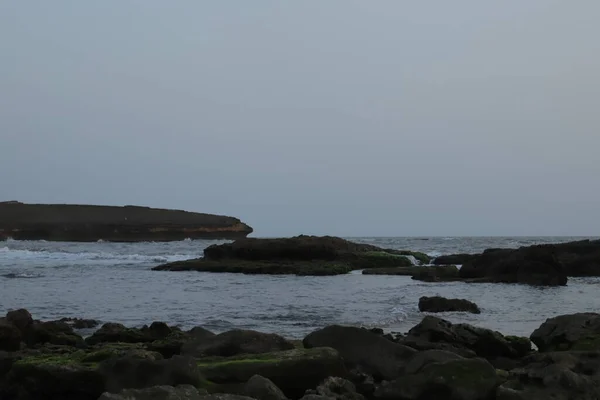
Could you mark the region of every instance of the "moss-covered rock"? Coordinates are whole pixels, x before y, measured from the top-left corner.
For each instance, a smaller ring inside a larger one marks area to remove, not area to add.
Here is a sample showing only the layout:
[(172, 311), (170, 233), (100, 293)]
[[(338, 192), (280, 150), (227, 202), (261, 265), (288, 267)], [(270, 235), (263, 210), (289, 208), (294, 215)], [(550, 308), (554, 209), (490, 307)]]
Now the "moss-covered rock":
[(354, 269), (368, 269), (373, 268), (396, 267), (409, 267), (413, 266), (412, 261), (404, 255), (395, 254), (384, 251), (368, 251), (370, 252), (354, 253), (345, 257)]
[(255, 355), (245, 355), (225, 358), (218, 357), (198, 359), (197, 364), (202, 375), (211, 383), (218, 385), (207, 390), (215, 392), (219, 390), (219, 385), (244, 384), (254, 375), (260, 375), (270, 380), (282, 390), (290, 398), (300, 398), (306, 390), (313, 389), (328, 376), (346, 376), (347, 372), (340, 356), (336, 351), (330, 348), (319, 348), (317, 349), (297, 349), (281, 352), (268, 353)]
[(498, 380), (495, 368), (484, 359), (461, 359), (429, 364), (424, 367), (417, 373), (403, 376), (396, 380), (383, 385), (375, 393), (376, 398), (387, 399), (419, 400), (432, 399), (475, 400), (487, 400), (493, 397)]

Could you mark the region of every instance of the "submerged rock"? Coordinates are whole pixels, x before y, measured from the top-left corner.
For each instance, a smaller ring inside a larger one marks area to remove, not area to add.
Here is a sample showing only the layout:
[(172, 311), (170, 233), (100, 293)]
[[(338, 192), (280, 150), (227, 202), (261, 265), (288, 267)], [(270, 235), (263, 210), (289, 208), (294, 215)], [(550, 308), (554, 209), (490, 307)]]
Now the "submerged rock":
[(576, 313), (578, 314), (563, 315), (548, 319), (537, 329), (531, 334), (531, 341), (536, 344), (540, 352), (570, 350), (600, 350), (600, 314), (596, 313)]
[(362, 273), (366, 275), (397, 275), (412, 276), (414, 280), (431, 281), (448, 281), (459, 280), (459, 269), (455, 266), (411, 266), (407, 267), (396, 267), (374, 268), (363, 270)]
[(473, 302), (463, 299), (448, 299), (440, 296), (428, 297), (424, 296), (419, 299), (418, 307), (421, 312), (432, 312), (436, 313), (441, 312), (458, 312), (462, 311), (477, 314), (481, 312), (478, 306)]

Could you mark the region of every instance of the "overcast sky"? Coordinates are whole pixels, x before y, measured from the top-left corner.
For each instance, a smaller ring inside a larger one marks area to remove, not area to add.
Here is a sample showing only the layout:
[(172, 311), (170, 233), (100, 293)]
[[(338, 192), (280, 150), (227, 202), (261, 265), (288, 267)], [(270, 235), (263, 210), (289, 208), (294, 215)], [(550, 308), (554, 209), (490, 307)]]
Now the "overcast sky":
[(600, 219), (600, 0), (414, 1), (281, 1), (115, 0), (93, 1), (0, 1), (0, 200), (158, 206), (237, 216), (254, 227), (257, 235), (331, 234), (348, 236), (445, 235), (599, 235)]

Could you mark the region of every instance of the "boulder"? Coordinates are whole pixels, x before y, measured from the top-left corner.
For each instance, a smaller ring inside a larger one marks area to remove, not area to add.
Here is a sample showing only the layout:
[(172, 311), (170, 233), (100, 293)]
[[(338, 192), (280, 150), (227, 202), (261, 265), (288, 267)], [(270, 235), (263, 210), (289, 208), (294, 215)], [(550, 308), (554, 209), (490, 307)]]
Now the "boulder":
[(229, 387), (239, 384), (243, 385), (255, 375), (259, 375), (272, 381), (288, 398), (300, 398), (307, 390), (312, 389), (328, 377), (333, 376), (346, 377), (348, 373), (338, 352), (330, 348), (317, 348), (315, 349), (297, 349), (280, 352), (257, 354), (248, 354), (231, 357), (212, 357), (198, 359), (198, 366), (202, 375), (210, 382), (215, 385), (215, 389), (208, 389), (212, 392), (218, 391), (221, 386)]
[(474, 352), (479, 356), (491, 360), (501, 357), (514, 359), (523, 357), (531, 351), (531, 344), (527, 338), (521, 338), (505, 337), (501, 333), (487, 329), (475, 327), (467, 324), (453, 324), (448, 321), (432, 316), (426, 316), (422, 321), (408, 332), (407, 339), (413, 338), (427, 342), (438, 343), (445, 343), (455, 347), (467, 349)]
[(364, 396), (358, 393), (354, 384), (348, 380), (340, 377), (329, 377), (317, 387), (316, 394), (330, 399), (343, 400), (365, 400)]
[(72, 346), (81, 346), (84, 342), (82, 337), (74, 332), (71, 326), (63, 322), (55, 321), (51, 321), (47, 322), (39, 322), (32, 325), (25, 331), (24, 338), (27, 345), (31, 347), (46, 344)]
[(189, 384), (198, 387), (202, 384), (202, 379), (195, 360), (191, 357), (175, 356), (169, 359), (160, 359), (158, 354), (147, 353), (142, 355), (138, 354), (128, 355), (118, 358), (110, 358), (100, 364), (99, 368), (106, 380), (106, 390), (115, 393), (125, 388), (144, 388), (154, 386), (168, 385), (172, 386), (184, 384)]
[(240, 354), (258, 354), (279, 351), (290, 350), (294, 348), (294, 344), (279, 335), (273, 334), (263, 333), (251, 330), (233, 330), (210, 337), (203, 337), (185, 344), (181, 352), (198, 357), (219, 356), (228, 357)]
[(91, 329), (97, 327), (100, 323), (99, 321), (91, 319), (69, 318), (61, 318), (59, 321), (67, 324), (73, 328), (78, 330), (87, 329)]
[(478, 358), (472, 359), (461, 359), (430, 363), (414, 374), (405, 375), (391, 382), (383, 384), (375, 393), (375, 398), (395, 400), (399, 399), (408, 400), (448, 399), (457, 400), (488, 400), (492, 398), (498, 382), (498, 378), (494, 367), (488, 361)]
[(11, 323), (5, 319), (0, 319), (0, 351), (17, 351), (21, 348), (22, 335), (20, 330), (15, 326)]
[(423, 369), (427, 365), (433, 363), (440, 363), (453, 360), (464, 359), (455, 353), (441, 350), (427, 350), (418, 352), (410, 359), (406, 365), (404, 370), (404, 374), (414, 374), (418, 372)]
[(595, 400), (600, 398), (600, 352), (596, 351), (591, 352), (579, 351), (560, 351), (562, 352), (535, 353), (523, 359), (519, 368), (510, 371), (507, 381), (498, 388), (496, 394), (496, 399), (501, 400)]
[(287, 398), (283, 392), (270, 380), (259, 375), (255, 375), (250, 378), (244, 387), (243, 392), (246, 395), (257, 400), (287, 400)]
[(435, 313), (442, 312), (458, 312), (462, 311), (477, 314), (481, 313), (479, 307), (474, 303), (468, 300), (462, 299), (449, 299), (438, 296), (428, 297), (424, 296), (419, 299), (418, 307), (421, 312), (431, 312)]
[(199, 400), (204, 399), (203, 395), (208, 393), (200, 393), (193, 385), (180, 385), (176, 387), (162, 385), (164, 386), (157, 386), (141, 389), (125, 389), (117, 394), (105, 393), (97, 400)]
[(537, 329), (531, 334), (531, 340), (538, 348), (540, 352), (563, 350), (600, 350), (600, 314), (596, 313), (575, 313), (577, 314), (564, 315), (548, 319)]
[(407, 361), (417, 350), (390, 341), (382, 336), (360, 328), (334, 325), (313, 332), (304, 338), (303, 343), (306, 348), (329, 347), (336, 349), (347, 363), (353, 366), (359, 366), (367, 373), (378, 379), (385, 379), (389, 380), (398, 377)]
[(20, 309), (16, 310), (9, 311), (6, 315), (6, 320), (12, 324), (18, 329), (22, 332), (25, 332), (33, 323), (33, 319), (31, 315), (28, 310), (24, 309)]
[(460, 276), (464, 279), (477, 279), (478, 281), (512, 283), (519, 283), (544, 286), (552, 286), (567, 285), (567, 274), (565, 269), (552, 251), (544, 247), (533, 246), (525, 248), (488, 251), (463, 265), (460, 270)]
[(444, 255), (436, 257), (433, 261), (433, 265), (462, 265), (466, 263), (475, 259), (479, 255), (475, 254), (466, 254), (462, 253), (460, 254)]
[(117, 323), (106, 323), (92, 335), (85, 340), (87, 344), (92, 345), (100, 343), (113, 343), (117, 342), (128, 343), (148, 343), (157, 340), (158, 338), (153, 336), (149, 333), (136, 328), (128, 328), (121, 324)]

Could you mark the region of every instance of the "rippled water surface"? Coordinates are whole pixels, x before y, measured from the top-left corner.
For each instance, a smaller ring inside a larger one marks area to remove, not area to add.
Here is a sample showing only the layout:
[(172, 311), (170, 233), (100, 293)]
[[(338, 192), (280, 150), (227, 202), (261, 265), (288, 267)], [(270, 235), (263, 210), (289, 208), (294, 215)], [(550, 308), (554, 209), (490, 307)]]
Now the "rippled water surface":
[[(92, 318), (123, 323), (127, 325), (140, 325), (158, 320), (187, 327), (199, 325), (220, 332), (234, 327), (276, 332), (297, 338), (316, 328), (335, 323), (384, 327), (390, 330), (403, 332), (418, 323), (423, 315), (417, 309), (418, 298), (426, 294), (465, 298), (476, 302), (482, 310), (482, 314), (446, 313), (440, 315), (454, 322), (466, 322), (511, 334), (528, 335), (548, 317), (567, 313), (600, 310), (600, 278), (571, 278), (567, 287), (538, 288), (521, 285), (445, 283), (426, 283), (414, 281), (409, 277), (362, 275), (356, 272), (340, 276), (322, 277), (271, 276), (185, 272), (157, 272), (149, 269), (163, 262), (199, 257), (205, 247), (218, 241), (186, 241), (167, 243), (69, 243), (0, 241), (0, 312), (19, 307), (26, 307), (39, 319), (50, 319), (67, 316)], [(419, 250), (434, 256), (460, 252), (475, 253), (491, 247), (516, 247), (540, 243), (564, 242), (580, 238), (354, 238), (354, 240), (389, 248)]]

